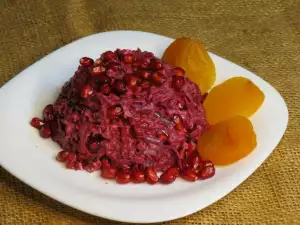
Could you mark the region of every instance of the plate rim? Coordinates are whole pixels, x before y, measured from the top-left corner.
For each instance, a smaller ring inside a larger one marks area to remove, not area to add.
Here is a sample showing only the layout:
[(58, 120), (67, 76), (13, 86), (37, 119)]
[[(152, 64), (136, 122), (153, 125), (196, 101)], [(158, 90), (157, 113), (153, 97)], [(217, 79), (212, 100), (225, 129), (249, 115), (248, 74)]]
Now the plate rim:
[[(143, 221), (130, 219), (126, 220), (123, 219), (121, 220), (116, 217), (107, 216), (100, 213), (94, 213), (81, 207), (69, 202), (66, 202), (65, 199), (57, 195), (53, 196), (48, 192), (41, 189), (35, 184), (31, 182), (27, 182), (25, 178), (16, 173), (8, 166), (1, 160), (1, 166), (12, 175), (16, 177), (27, 185), (42, 193), (51, 198), (58, 201), (63, 204), (84, 212), (90, 214), (111, 220), (123, 222), (140, 223), (152, 223), (159, 222), (168, 221), (176, 219), (190, 215), (210, 205), (224, 197), (231, 192), (249, 177), (250, 177), (255, 170), (270, 156), (277, 146), (282, 138), (287, 128), (289, 115), (287, 106), (283, 98), (277, 90), (271, 85), (260, 77), (256, 75), (250, 71), (232, 62), (214, 54), (210, 53), (216, 57), (220, 58), (225, 61), (241, 68), (248, 71), (262, 80), (268, 85), (276, 92), (283, 102), (285, 107), (287, 117), (286, 120), (285, 127), (282, 133), (281, 137), (276, 144), (275, 148), (259, 163), (254, 167), (252, 167), (251, 172), (244, 176), (239, 176), (239, 181), (234, 183), (236, 184), (231, 187), (226, 189), (231, 189), (223, 193), (219, 193), (219, 196), (210, 202), (205, 205), (207, 206), (197, 208), (192, 210), (188, 210), (180, 215), (170, 216), (169, 218), (161, 220), (162, 219), (148, 221), (142, 220)], [(0, 89), (0, 95), (1, 97), (1, 92), (5, 92), (6, 88), (12, 83), (17, 81), (21, 77), (26, 75), (26, 71), (30, 71), (34, 66), (42, 61), (46, 60), (50, 55), (56, 54), (63, 49), (69, 47), (73, 44), (83, 41), (92, 37), (109, 33), (116, 34), (122, 32), (131, 33), (133, 34), (138, 33), (142, 33), (146, 35), (155, 35), (160, 37), (167, 38), (174, 40), (175, 39), (171, 38), (157, 34), (142, 31), (126, 30), (115, 30), (117, 31), (112, 31), (97, 33), (90, 35), (85, 37), (79, 38), (61, 47), (46, 55), (29, 66), (20, 72), (15, 76), (3, 85)]]

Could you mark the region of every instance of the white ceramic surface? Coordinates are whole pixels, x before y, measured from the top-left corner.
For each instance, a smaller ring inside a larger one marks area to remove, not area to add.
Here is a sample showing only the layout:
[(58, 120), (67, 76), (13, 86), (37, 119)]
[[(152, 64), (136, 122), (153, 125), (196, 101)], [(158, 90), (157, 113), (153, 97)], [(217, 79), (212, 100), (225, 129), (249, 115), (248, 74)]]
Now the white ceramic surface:
[(59, 49), (45, 57), (26, 69), (0, 89), (0, 155), (1, 165), (12, 174), (27, 184), (52, 198), (72, 207), (94, 215), (118, 221), (142, 223), (166, 221), (182, 217), (193, 213), (213, 203), (229, 193), (254, 172), (272, 152), (284, 134), (288, 120), (288, 113), (286, 105), (282, 97), (271, 85), (247, 70), (211, 53), (217, 72), (217, 84), (233, 76), (243, 76), (252, 80), (265, 94), (265, 100), (263, 105), (255, 115), (251, 118), (257, 135), (258, 147), (247, 157), (232, 165), (222, 168), (217, 168), (216, 174), (212, 179), (191, 183), (179, 179), (169, 186), (140, 184), (117, 185), (112, 181), (106, 181), (100, 178), (97, 172), (90, 174), (83, 171), (74, 171), (66, 169), (55, 160), (55, 155), (59, 151), (59, 147), (49, 139), (45, 141), (39, 137), (37, 130), (28, 125), (31, 117), (40, 116), (44, 106), (52, 102), (57, 96), (60, 88), (74, 73), (82, 56), (97, 57), (104, 51), (119, 48), (139, 48), (153, 52), (159, 57), (173, 40), (173, 39), (149, 33), (132, 31), (116, 31), (92, 35), (73, 42)]

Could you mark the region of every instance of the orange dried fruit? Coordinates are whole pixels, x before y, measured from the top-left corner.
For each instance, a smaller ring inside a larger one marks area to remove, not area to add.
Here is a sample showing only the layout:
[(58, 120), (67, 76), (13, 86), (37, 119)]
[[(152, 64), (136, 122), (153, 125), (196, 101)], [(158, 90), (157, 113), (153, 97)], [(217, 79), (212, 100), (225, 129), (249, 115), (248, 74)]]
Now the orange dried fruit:
[(187, 77), (199, 86), (201, 93), (207, 92), (212, 86), (215, 81), (216, 77), (215, 67), (213, 62), (208, 53), (204, 47), (199, 41), (184, 37), (175, 40), (165, 51), (162, 58), (165, 61), (169, 64), (175, 67), (179, 67), (183, 68), (186, 72)]
[(259, 108), (262, 104), (264, 100), (264, 94), (253, 82), (246, 78), (242, 77), (235, 77), (228, 80), (221, 84), (214, 87), (209, 93), (205, 100), (203, 105), (206, 111), (206, 117), (209, 123), (213, 125), (219, 122), (230, 118), (234, 116), (239, 115), (246, 117), (249, 117), (255, 113)]
[(198, 144), (197, 148), (201, 156), (204, 160), (210, 160), (216, 165), (226, 165), (231, 164), (243, 158), (253, 151), (257, 144), (256, 139), (256, 135), (251, 124), (250, 120), (245, 117), (241, 116), (235, 116), (235, 117), (221, 122), (213, 126), (204, 133), (198, 140)]

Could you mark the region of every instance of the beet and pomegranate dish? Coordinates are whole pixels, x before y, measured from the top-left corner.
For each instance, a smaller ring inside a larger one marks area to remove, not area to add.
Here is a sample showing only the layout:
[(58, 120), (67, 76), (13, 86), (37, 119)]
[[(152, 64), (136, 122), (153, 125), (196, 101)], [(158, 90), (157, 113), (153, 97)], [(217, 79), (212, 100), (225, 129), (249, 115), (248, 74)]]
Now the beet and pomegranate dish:
[(43, 119), (35, 118), (31, 119), (31, 125), (39, 130), (41, 137), (50, 138), (63, 149), (57, 155), (57, 160), (66, 164), (67, 168), (77, 170), (85, 170), (89, 172), (100, 170), (103, 178), (114, 179), (121, 184), (146, 182), (150, 184), (161, 183), (171, 183), (178, 177), (191, 181), (210, 178), (216, 173), (212, 162), (202, 160), (197, 150), (197, 139), (208, 126), (202, 104), (205, 96), (200, 93), (199, 87), (185, 76), (185, 71), (178, 67), (174, 68), (150, 53), (139, 50), (118, 50), (104, 52), (97, 61), (87, 57), (81, 58), (79, 67), (72, 78), (63, 86), (60, 94), (54, 103), (46, 106), (43, 112)]

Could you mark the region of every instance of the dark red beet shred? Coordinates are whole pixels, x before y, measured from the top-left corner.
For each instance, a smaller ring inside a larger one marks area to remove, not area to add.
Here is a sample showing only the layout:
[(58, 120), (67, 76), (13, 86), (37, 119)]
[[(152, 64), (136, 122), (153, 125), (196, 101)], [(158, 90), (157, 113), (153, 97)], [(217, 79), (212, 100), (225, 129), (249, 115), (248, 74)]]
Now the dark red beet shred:
[[(50, 127), (52, 139), (65, 151), (58, 154), (59, 161), (65, 162), (68, 168), (79, 170), (84, 169), (90, 172), (102, 168), (104, 178), (109, 171), (122, 171), (116, 173), (119, 183), (128, 183), (121, 179), (120, 174), (130, 174), (125, 179), (129, 179), (131, 171), (135, 173), (143, 173), (149, 168), (154, 172), (165, 171), (173, 166), (187, 172), (187, 167), (198, 170), (187, 162), (188, 154), (198, 154), (195, 148), (195, 143), (207, 125), (205, 114), (202, 104), (203, 98), (197, 85), (182, 75), (184, 71), (178, 76), (177, 70), (156, 57), (152, 53), (139, 50), (118, 49), (114, 52), (109, 51), (102, 54), (100, 58), (94, 61), (84, 56), (80, 61), (80, 65), (72, 78), (62, 87), (62, 91), (53, 105), (46, 106), (44, 113), (44, 126)], [(114, 178), (115, 174), (110, 173), (108, 178)]]

